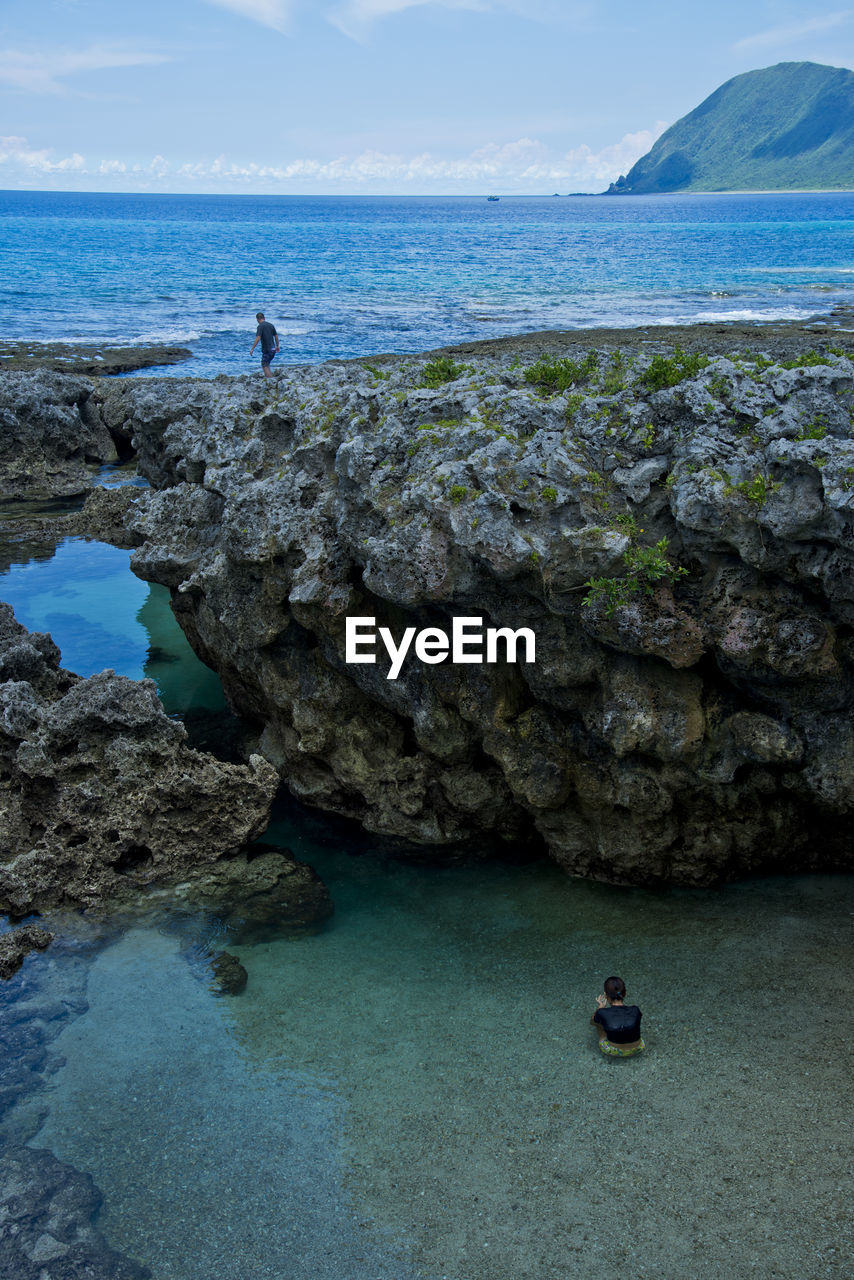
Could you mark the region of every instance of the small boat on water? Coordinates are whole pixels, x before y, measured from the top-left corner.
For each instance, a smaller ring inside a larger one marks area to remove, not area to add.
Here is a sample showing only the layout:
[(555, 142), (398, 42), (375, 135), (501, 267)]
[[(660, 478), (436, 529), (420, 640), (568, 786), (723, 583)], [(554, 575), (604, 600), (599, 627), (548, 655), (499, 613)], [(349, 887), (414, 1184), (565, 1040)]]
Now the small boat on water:
[(499, 201), (500, 197), (496, 195), (489, 195), (487, 198), (488, 201), (495, 202)]

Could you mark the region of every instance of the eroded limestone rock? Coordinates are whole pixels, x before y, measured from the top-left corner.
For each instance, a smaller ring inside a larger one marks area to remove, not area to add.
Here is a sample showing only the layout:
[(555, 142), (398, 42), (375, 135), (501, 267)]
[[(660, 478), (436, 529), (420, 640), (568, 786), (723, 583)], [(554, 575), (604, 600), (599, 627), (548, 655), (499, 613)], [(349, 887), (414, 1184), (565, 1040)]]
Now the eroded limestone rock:
[(37, 371), (25, 373), (0, 373), (0, 494), (5, 500), (45, 495), (68, 496), (85, 492), (91, 486), (91, 475), (86, 464), (117, 462), (116, 444), (91, 398), (92, 384), (89, 379), (60, 373)]
[(39, 927), (30, 925), (15, 929), (0, 936), (0, 979), (8, 979), (19, 969), (27, 955), (33, 951), (46, 949), (55, 936), (50, 932)]
[[(138, 573), (169, 586), (176, 615), (199, 655), (218, 669), (233, 705), (260, 725), (262, 749), (298, 798), (358, 818), (368, 829), (434, 845), (493, 835), (516, 843), (536, 836), (570, 872), (616, 880), (702, 883), (755, 870), (849, 866), (854, 747), (850, 732), (853, 605), (854, 365), (834, 353), (798, 362), (719, 355), (705, 365), (672, 357), (659, 378), (650, 355), (575, 352), (578, 373), (560, 393), (508, 352), (446, 366), (447, 382), (428, 387), (423, 357), (282, 371), (268, 386), (255, 379), (128, 381), (94, 393), (109, 431), (132, 439), (142, 470), (158, 491), (142, 497), (130, 518), (135, 536), (146, 539), (134, 562)], [(535, 666), (427, 666), (409, 659), (397, 681), (386, 680), (388, 664), (356, 666), (345, 663), (345, 617), (372, 616), (399, 635), (405, 626), (448, 628), (453, 616), (482, 616), (488, 626), (532, 627), (539, 639)], [(27, 723), (26, 697), (9, 712)], [(590, 579), (606, 584), (585, 604)]]
[(166, 716), (151, 681), (135, 682), (106, 671), (84, 680), (58, 667), (59, 652), (48, 636), (28, 633), (15, 619), (9, 605), (0, 605), (0, 826), (4, 832), (0, 862), (0, 908), (19, 917), (56, 905), (101, 907), (149, 884), (189, 878), (194, 868), (240, 852), (264, 830), (278, 779), (275, 771), (261, 756), (253, 756), (247, 766), (226, 764), (188, 747), (184, 727)]

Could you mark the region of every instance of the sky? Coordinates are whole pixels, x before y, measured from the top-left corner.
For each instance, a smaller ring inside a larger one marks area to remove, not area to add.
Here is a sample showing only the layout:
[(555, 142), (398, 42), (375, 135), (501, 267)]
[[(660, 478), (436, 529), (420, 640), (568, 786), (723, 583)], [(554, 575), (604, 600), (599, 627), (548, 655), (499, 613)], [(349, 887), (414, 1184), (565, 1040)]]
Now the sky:
[(660, 133), (732, 76), (779, 62), (807, 60), (854, 69), (854, 10), (802, 0), (719, 0), (713, 5), (646, 0), (180, 0), (146, 0), (136, 5), (94, 0), (0, 0), (0, 189), (276, 194), (545, 194), (603, 190), (647, 151)]

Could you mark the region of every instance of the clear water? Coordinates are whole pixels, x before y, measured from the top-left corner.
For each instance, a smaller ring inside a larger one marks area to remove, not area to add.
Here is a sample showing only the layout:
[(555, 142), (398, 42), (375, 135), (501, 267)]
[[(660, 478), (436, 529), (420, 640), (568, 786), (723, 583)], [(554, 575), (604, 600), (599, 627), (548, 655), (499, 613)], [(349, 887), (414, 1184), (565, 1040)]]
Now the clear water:
[(133, 679), (153, 678), (167, 713), (178, 714), (191, 709), (218, 711), (226, 706), (219, 678), (196, 657), (170, 611), (168, 589), (142, 582), (130, 572), (130, 552), (104, 543), (71, 537), (48, 549), (19, 542), (7, 548), (2, 561), (8, 566), (0, 571), (0, 599), (12, 605), (18, 621), (32, 631), (48, 632), (61, 650), (61, 665), (84, 678), (111, 666), (117, 674)]
[[(314, 935), (230, 938), (250, 977), (245, 995), (229, 1000), (210, 994), (197, 959), (200, 941), (228, 942), (216, 920), (146, 917), (88, 951), (86, 921), (58, 921), (67, 942), (31, 959), (0, 995), (0, 1004), (39, 1029), (59, 1006), (74, 1011), (58, 1028), (43, 1091), (23, 1095), (1, 1125), (92, 1174), (106, 1196), (98, 1225), (113, 1244), (150, 1265), (157, 1280), (580, 1280), (618, 1273), (664, 1280), (710, 1275), (843, 1280), (854, 1252), (850, 1190), (851, 1119), (846, 1096), (854, 1023), (849, 996), (854, 880), (837, 876), (754, 881), (716, 891), (618, 889), (569, 880), (550, 865), (426, 867), (403, 864), (345, 825), (285, 805), (267, 835), (315, 865), (332, 890), (336, 915)], [(74, 616), (92, 623), (86, 649), (99, 668), (126, 662), (147, 609), (160, 647), (172, 652), (171, 614), (134, 579), (112, 548), (63, 542), (55, 559), (17, 565), (0, 579), (0, 594), (56, 628), (65, 656), (80, 625), (58, 632)], [(588, 1021), (603, 977), (620, 971), (644, 1013), (645, 1056), (621, 1062), (601, 1057)], [(106, 582), (112, 610), (108, 626), (101, 611), (98, 581)]]
[(854, 198), (853, 194), (534, 198), (467, 198), (167, 196), (0, 192), (0, 338), (38, 342), (179, 343), (193, 350), (193, 362), (166, 370), (177, 376), (248, 372), (257, 365), (249, 353), (259, 308), (277, 325), (284, 363), (424, 350), (455, 342), (542, 329), (739, 319), (799, 319), (854, 301)]

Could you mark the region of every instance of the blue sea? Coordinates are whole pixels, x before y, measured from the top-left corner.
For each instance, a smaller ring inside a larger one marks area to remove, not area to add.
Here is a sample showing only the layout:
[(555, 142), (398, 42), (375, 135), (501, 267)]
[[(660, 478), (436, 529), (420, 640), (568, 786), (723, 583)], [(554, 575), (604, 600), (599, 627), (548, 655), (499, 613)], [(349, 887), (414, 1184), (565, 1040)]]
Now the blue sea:
[(0, 337), (49, 344), (64, 340), (110, 344), (180, 343), (193, 351), (192, 364), (172, 368), (172, 374), (244, 373), (255, 366), (249, 355), (258, 309), (273, 321), (280, 335), (283, 364), (391, 352), (417, 352), (457, 342), (539, 330), (736, 320), (801, 320), (854, 302), (854, 193), (617, 197), (505, 197), (496, 202), (480, 197), (286, 197), (80, 194), (4, 192), (0, 194)]

